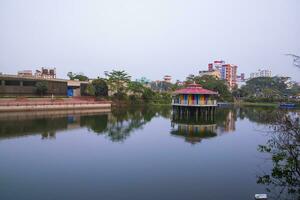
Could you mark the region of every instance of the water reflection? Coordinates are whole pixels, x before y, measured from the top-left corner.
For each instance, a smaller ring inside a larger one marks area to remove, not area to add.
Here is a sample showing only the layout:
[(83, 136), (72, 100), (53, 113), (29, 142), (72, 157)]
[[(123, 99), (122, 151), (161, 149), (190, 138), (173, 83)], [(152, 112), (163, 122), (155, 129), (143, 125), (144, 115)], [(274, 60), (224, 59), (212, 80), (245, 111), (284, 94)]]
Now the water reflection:
[(248, 119), (253, 122), (261, 124), (269, 124), (278, 116), (278, 110), (270, 108), (249, 107), (231, 108), (227, 108), (217, 109), (215, 116), (208, 118), (181, 118), (172, 115), (171, 108), (167, 106), (146, 106), (144, 107), (116, 108), (110, 112), (95, 110), (91, 111), (69, 112), (62, 111), (44, 112), (16, 113), (0, 113), (0, 139), (25, 136), (30, 135), (41, 135), (41, 139), (55, 139), (57, 132), (61, 132), (68, 129), (88, 128), (89, 132), (104, 136), (108, 139), (115, 142), (124, 141), (135, 131), (142, 128), (155, 117), (162, 117), (167, 119), (171, 119), (171, 135), (183, 137), (187, 142), (195, 144), (205, 138), (209, 138), (228, 133), (235, 132), (237, 119)]
[(194, 116), (184, 117), (176, 115), (173, 115), (171, 123), (171, 135), (175, 136), (179, 136), (184, 138), (186, 142), (193, 144), (199, 143), (204, 139), (210, 138), (227, 133), (235, 131), (235, 124), (237, 117), (236, 110), (232, 109), (218, 109), (215, 115), (210, 115), (203, 117)]
[(171, 135), (182, 137), (184, 138), (186, 142), (193, 144), (199, 143), (202, 139), (209, 138), (217, 136), (217, 126), (214, 121), (213, 118), (208, 120), (199, 118), (192, 120), (194, 119), (179, 119), (175, 116), (174, 115), (172, 121), (171, 125), (172, 129), (171, 130)]
[(110, 140), (116, 142), (123, 141), (130, 136), (130, 134), (136, 130), (143, 128), (143, 126), (152, 120), (152, 118), (160, 116), (166, 118), (170, 118), (171, 114), (170, 107), (164, 106), (162, 107), (156, 106), (154, 107), (140, 107), (120, 108), (116, 108), (109, 112), (101, 110), (74, 112), (59, 111), (47, 112), (8, 113), (0, 113), (0, 139), (5, 139), (33, 135), (41, 135), (41, 139), (55, 139), (58, 132), (69, 129), (88, 128), (89, 132), (95, 133), (99, 135), (103, 135)]
[[(73, 131), (65, 131), (77, 129), (83, 134), (92, 134), (104, 136), (108, 140), (115, 142), (120, 142), (124, 141), (134, 134), (138, 130), (143, 129), (149, 122), (155, 118), (165, 118), (163, 125), (169, 132), (163, 132), (160, 149), (156, 149), (157, 158), (162, 158), (161, 154), (165, 148), (165, 142), (166, 136), (174, 137), (183, 143), (190, 144), (200, 144), (197, 146), (193, 146), (193, 151), (202, 146), (200, 142), (208, 139), (212, 140), (220, 135), (231, 134), (236, 134), (237, 136), (244, 131), (241, 126), (248, 123), (247, 120), (269, 127), (273, 125), (279, 117), (286, 116), (287, 112), (272, 108), (249, 107), (227, 108), (217, 109), (215, 116), (211, 118), (180, 118), (172, 115), (171, 108), (167, 106), (159, 107), (142, 107), (116, 108), (109, 112), (96, 111), (83, 112), (44, 112), (22, 113), (5, 113), (0, 114), (0, 142), (5, 139), (35, 135), (39, 136), (42, 139), (56, 139), (57, 134), (66, 133), (73, 133)], [(270, 159), (268, 163), (269, 168), (264, 166), (265, 171), (257, 174), (257, 182), (268, 186), (268, 191), (270, 195), (282, 192), (281, 188), (286, 188), (286, 191), (292, 193), (294, 199), (299, 199), (299, 173), (299, 162), (299, 131), (293, 135), (277, 134), (271, 135), (269, 142), (261, 146), (262, 150), (266, 153)], [(245, 151), (238, 152), (239, 157), (228, 169), (235, 166), (240, 166), (242, 162), (250, 160), (253, 152), (249, 150), (250, 153), (246, 159)], [(256, 133), (254, 129), (248, 131), (247, 137), (238, 140), (256, 152), (256, 142), (254, 146), (249, 147), (251, 143), (248, 139)], [(189, 148), (184, 148), (176, 143), (172, 143), (170, 147), (175, 149), (182, 148), (179, 150), (189, 152)], [(144, 154), (154, 155), (152, 143), (147, 152), (142, 152), (140, 159), (145, 158)], [(141, 160), (144, 161), (134, 164), (148, 165), (147, 160)], [(156, 164), (159, 165), (164, 162), (164, 159), (158, 159)], [(154, 124), (151, 128), (156, 128), (157, 132), (162, 130)], [(140, 140), (141, 144), (148, 144), (149, 141)], [(159, 138), (156, 140), (152, 140), (153, 144), (157, 145)], [(240, 123), (236, 126), (237, 122), (244, 120), (247, 123)], [(231, 152), (237, 149), (232, 149), (226, 156), (232, 155)], [(198, 161), (194, 156), (190, 162)], [(214, 168), (212, 174), (215, 174), (218, 168)], [(114, 163), (110, 166), (121, 166)], [(283, 195), (291, 200), (291, 196)], [(225, 157), (228, 160), (235, 157)], [(156, 172), (162, 172), (161, 167)], [(178, 173), (175, 170), (173, 177)], [(254, 173), (250, 176), (256, 178)], [(109, 154), (101, 155), (110, 157)], [(197, 181), (197, 184), (189, 184), (192, 185), (200, 185)], [(202, 163), (199, 159), (199, 167)], [(264, 159), (261, 163), (267, 163)], [(236, 175), (234, 172), (230, 178)], [(279, 196), (273, 195), (275, 199)], [(238, 160), (245, 157), (245, 160)], [(186, 160), (185, 155), (182, 159)], [(212, 147), (218, 151), (218, 148)], [(130, 169), (134, 167), (128, 166)], [(197, 187), (194, 191), (198, 191)]]

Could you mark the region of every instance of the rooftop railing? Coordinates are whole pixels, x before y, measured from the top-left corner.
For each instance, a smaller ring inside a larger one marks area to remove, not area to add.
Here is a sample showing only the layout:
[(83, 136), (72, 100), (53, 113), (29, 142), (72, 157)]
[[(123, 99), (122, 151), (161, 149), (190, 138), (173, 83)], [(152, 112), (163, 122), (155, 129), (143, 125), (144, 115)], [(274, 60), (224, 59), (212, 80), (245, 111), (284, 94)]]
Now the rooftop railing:
[(199, 101), (193, 100), (187, 101), (189, 100), (179, 100), (173, 99), (172, 101), (172, 105), (185, 106), (217, 106), (217, 101), (215, 100)]

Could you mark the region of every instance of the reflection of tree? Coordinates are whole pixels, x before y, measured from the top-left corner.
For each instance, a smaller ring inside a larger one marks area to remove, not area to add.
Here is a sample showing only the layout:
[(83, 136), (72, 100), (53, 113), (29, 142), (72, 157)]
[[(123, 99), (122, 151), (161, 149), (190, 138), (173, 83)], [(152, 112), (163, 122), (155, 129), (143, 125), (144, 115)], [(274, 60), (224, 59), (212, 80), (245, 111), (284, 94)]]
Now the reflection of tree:
[(163, 107), (159, 106), (147, 107), (142, 106), (138, 107), (113, 108), (112, 113), (108, 115), (102, 116), (94, 116), (82, 117), (81, 120), (83, 126), (87, 126), (93, 131), (99, 134), (103, 134), (107, 136), (111, 141), (124, 141), (134, 131), (143, 128), (144, 125), (152, 120), (153, 117), (162, 115), (166, 116), (170, 116), (170, 108), (165, 106)]
[(80, 119), (80, 126), (85, 126), (89, 128), (95, 132), (96, 133), (101, 133), (107, 129), (108, 118), (108, 114), (103, 114), (99, 113), (101, 114), (93, 115), (81, 116)]
[(153, 117), (160, 116), (167, 118), (172, 114), (169, 106), (153, 106), (144, 107), (139, 107), (113, 108), (112, 113), (106, 113), (96, 112), (98, 113), (90, 112), (92, 113), (87, 112), (83, 114), (78, 114), (60, 113), (59, 115), (53, 114), (44, 114), (40, 116), (35, 113), (27, 113), (25, 117), (12, 117), (8, 118), (4, 117), (0, 117), (0, 139), (4, 138), (17, 137), (28, 135), (38, 134), (42, 136), (42, 139), (55, 138), (55, 133), (59, 130), (87, 127), (92, 131), (96, 133), (105, 135), (113, 141), (120, 141), (124, 140), (135, 130), (142, 128), (147, 123), (152, 120)]
[(51, 131), (49, 132), (44, 132), (40, 135), (42, 135), (42, 139), (55, 139), (56, 135), (56, 132), (55, 131)]
[(132, 132), (136, 130), (141, 129), (144, 125), (152, 120), (152, 118), (158, 115), (164, 114), (165, 116), (169, 116), (170, 114), (170, 109), (167, 107), (158, 107), (156, 106), (150, 107), (146, 106), (148, 107), (134, 107), (119, 109), (112, 110), (112, 113), (107, 130), (106, 129), (107, 135), (112, 141), (122, 141), (126, 139), (130, 134)]
[(260, 184), (264, 184), (268, 186), (267, 189), (275, 199), (300, 199), (300, 162), (299, 158), (300, 152), (300, 122), (298, 117), (293, 116), (289, 115), (285, 115), (284, 117), (280, 119), (278, 118), (272, 125), (273, 132), (271, 138), (266, 145), (259, 145), (259, 151), (267, 153), (271, 155), (273, 166), (271, 173), (265, 173), (259, 176), (258, 177), (257, 182)]
[(0, 138), (20, 137), (21, 136), (36, 134), (41, 134), (43, 139), (44, 138), (54, 138), (55, 136), (55, 132), (58, 130), (62, 130), (67, 129), (68, 124), (68, 120), (67, 117), (58, 117), (48, 118), (42, 117), (44, 118), (27, 119), (17, 120), (19, 119), (13, 120), (1, 120), (0, 123)]
[(279, 110), (272, 107), (243, 107), (239, 108), (239, 117), (242, 119), (246, 117), (247, 118), (251, 121), (254, 122), (261, 124), (268, 124), (273, 123), (276, 119), (279, 113), (283, 113), (286, 111), (282, 110)]

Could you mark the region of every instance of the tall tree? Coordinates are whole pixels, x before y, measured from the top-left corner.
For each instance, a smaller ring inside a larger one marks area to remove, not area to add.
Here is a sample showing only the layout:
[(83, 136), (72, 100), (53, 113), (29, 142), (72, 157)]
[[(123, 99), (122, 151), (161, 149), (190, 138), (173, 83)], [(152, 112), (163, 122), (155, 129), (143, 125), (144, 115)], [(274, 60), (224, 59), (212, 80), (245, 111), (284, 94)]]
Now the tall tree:
[(128, 88), (132, 93), (137, 94), (142, 94), (144, 90), (144, 87), (142, 83), (136, 81), (132, 81), (128, 83)]
[(289, 89), (288, 88), (287, 83), (290, 79), (287, 77), (258, 77), (248, 80), (246, 83), (241, 89), (251, 97), (257, 97), (268, 98), (273, 97), (271, 98), (281, 97), (289, 93)]
[(114, 70), (111, 72), (106, 72), (105, 75), (107, 76), (108, 80), (109, 89), (111, 90), (118, 99), (122, 99), (126, 94), (126, 93), (129, 81), (130, 83), (131, 78), (124, 70), (120, 71)]

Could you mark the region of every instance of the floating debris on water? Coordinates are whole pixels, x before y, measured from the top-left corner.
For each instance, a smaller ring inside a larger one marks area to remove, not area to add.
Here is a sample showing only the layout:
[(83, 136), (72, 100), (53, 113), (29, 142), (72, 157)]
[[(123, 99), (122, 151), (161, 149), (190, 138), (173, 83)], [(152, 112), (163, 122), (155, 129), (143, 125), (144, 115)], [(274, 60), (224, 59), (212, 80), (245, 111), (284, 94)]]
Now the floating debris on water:
[(258, 200), (266, 200), (267, 198), (267, 194), (255, 194), (255, 199)]

